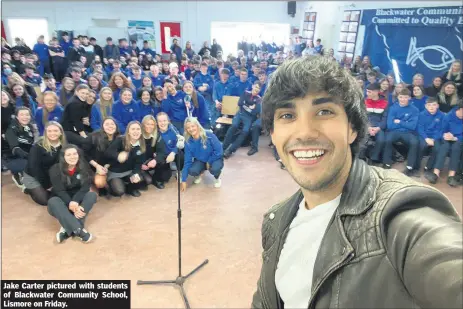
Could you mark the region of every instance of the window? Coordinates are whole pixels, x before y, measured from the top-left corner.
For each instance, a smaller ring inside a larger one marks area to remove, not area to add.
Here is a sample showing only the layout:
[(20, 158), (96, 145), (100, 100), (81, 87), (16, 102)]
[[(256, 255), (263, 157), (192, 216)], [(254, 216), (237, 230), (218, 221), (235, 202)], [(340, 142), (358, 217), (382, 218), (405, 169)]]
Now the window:
[(37, 39), (40, 35), (44, 35), (44, 41), (47, 45), (50, 38), (49, 34), (48, 25), (48, 21), (45, 19), (28, 19), (12, 18), (7, 20), (7, 25), (12, 43), (14, 44), (14, 39), (17, 37), (22, 38), (27, 45), (32, 49), (35, 44), (37, 43)]

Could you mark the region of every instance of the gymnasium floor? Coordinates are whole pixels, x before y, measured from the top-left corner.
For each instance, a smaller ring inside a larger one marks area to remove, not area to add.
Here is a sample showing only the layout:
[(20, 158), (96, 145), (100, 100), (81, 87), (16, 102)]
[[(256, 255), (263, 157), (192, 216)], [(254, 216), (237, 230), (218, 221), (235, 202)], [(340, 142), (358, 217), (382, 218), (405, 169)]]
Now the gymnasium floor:
[[(184, 308), (179, 291), (172, 286), (136, 286), (136, 280), (172, 280), (177, 276), (177, 220), (176, 216), (177, 198), (176, 182), (172, 180), (162, 191), (152, 187), (139, 198), (125, 197), (108, 201), (101, 197), (90, 214), (87, 223), (88, 230), (94, 234), (96, 240), (89, 244), (83, 244), (76, 240), (69, 239), (61, 245), (53, 241), (59, 227), (57, 221), (48, 214), (45, 207), (37, 206), (14, 186), (9, 175), (2, 175), (2, 279), (109, 280), (132, 280), (131, 294), (132, 308)], [(263, 137), (259, 153), (251, 157), (246, 156), (247, 148), (240, 149), (225, 165), (222, 188), (214, 190), (211, 176), (207, 174), (202, 184), (190, 186), (183, 196), (183, 269), (184, 275), (208, 258), (210, 263), (189, 279), (185, 286), (192, 307), (211, 308), (249, 308), (261, 266), (261, 245), (260, 230), (263, 213), (272, 205), (294, 193), (298, 187), (273, 158), (267, 140)], [(443, 180), (436, 186), (447, 195), (462, 215), (462, 187), (451, 188)]]

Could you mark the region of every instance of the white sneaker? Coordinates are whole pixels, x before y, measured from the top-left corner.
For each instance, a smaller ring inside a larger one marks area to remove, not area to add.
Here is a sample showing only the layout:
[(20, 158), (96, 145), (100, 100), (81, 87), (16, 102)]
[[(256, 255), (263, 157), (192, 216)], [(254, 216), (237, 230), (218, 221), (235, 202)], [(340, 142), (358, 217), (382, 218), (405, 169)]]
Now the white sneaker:
[(221, 186), (221, 178), (217, 178), (219, 179), (215, 179), (214, 187), (216, 188), (220, 188)]
[(197, 176), (194, 180), (194, 184), (199, 184), (203, 181), (202, 180), (201, 176)]

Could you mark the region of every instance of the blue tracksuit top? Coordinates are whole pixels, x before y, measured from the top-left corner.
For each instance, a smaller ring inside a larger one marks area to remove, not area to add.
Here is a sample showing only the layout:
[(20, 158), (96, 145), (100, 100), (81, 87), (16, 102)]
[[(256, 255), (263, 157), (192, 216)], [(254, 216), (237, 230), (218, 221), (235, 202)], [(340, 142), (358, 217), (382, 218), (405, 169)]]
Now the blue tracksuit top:
[(150, 71), (149, 76), (151, 78), (153, 86), (161, 86), (162, 88), (164, 80), (166, 76), (164, 75), (159, 74), (157, 77), (154, 77), (152, 73)]
[[(419, 113), (418, 109), (412, 105), (408, 105), (403, 107), (398, 104), (393, 104), (389, 109), (387, 121), (387, 127), (388, 131), (410, 132), (414, 132), (416, 130), (418, 121)], [(397, 124), (393, 122), (395, 119), (399, 119), (400, 123)]]
[[(113, 92), (113, 98), (114, 102), (119, 101), (120, 99), (120, 93), (121, 89), (119, 88), (118, 88), (114, 91)], [(134, 100), (137, 98), (137, 94), (135, 90), (134, 89), (130, 89), (132, 90), (133, 101)]]
[(262, 87), (261, 85), (261, 89), (259, 93), (260, 96), (263, 97), (266, 91), (267, 86), (268, 82), (266, 82)]
[(133, 85), (137, 90), (141, 88), (142, 88), (143, 74), (139, 80), (136, 79), (132, 76), (131, 75), (131, 80)]
[[(29, 94), (28, 96), (30, 105), (30, 107), (29, 107), (32, 113), (32, 117), (34, 117), (36, 113), (37, 108), (37, 104), (32, 98)], [(15, 101), (16, 105), (16, 107), (19, 107), (24, 106), (24, 103), (21, 97), (17, 97)]]
[[(37, 125), (39, 132), (40, 136), (42, 136), (44, 132), (44, 129), (45, 125), (43, 122), (43, 107), (41, 107), (37, 109), (35, 116), (35, 121)], [(59, 123), (61, 119), (63, 113), (63, 109), (61, 106), (57, 105), (53, 111), (48, 113), (48, 121), (55, 121)]]
[(37, 74), (31, 77), (27, 76), (23, 79), (27, 82), (34, 85), (39, 86), (41, 85), (42, 81), (42, 79), (40, 75)]
[(424, 96), (420, 99), (416, 98), (416, 97), (411, 99), (410, 102), (421, 112), (425, 110), (425, 106), (428, 96)]
[(184, 72), (186, 80), (191, 80), (191, 76), (192, 70), (190, 68), (186, 68)]
[(459, 142), (463, 141), (463, 120), (457, 117), (456, 112), (459, 108), (457, 107), (451, 110), (448, 114), (444, 116), (443, 122), (443, 126), (441, 134), (442, 139), (442, 135), (449, 132), (457, 138)]
[(250, 81), (248, 80), (247, 79), (244, 83), (240, 80), (239, 80), (234, 84), (232, 91), (232, 95), (235, 96), (241, 96), (245, 91), (249, 91), (252, 89), (252, 85)]
[(254, 84), (254, 82), (259, 80), (258, 77), (259, 76), (251, 75), (250, 76), (248, 79), (249, 82), (250, 80), (251, 84)]
[(213, 162), (222, 158), (223, 156), (223, 152), (222, 145), (218, 139), (213, 133), (206, 131), (207, 140), (204, 146), (201, 138), (196, 140), (191, 137), (188, 141), (185, 142), (185, 152), (184, 167), (182, 171), (182, 182), (186, 182), (188, 175), (188, 171), (192, 164), (194, 159), (202, 162), (211, 164)]
[(208, 69), (208, 74), (211, 76), (215, 76), (215, 75), (218, 71), (217, 65), (215, 68), (211, 66), (209, 66)]
[(426, 109), (419, 114), (418, 126), (417, 130), (419, 134), (422, 139), (430, 138), (436, 140), (441, 138), (442, 134), (442, 129), (443, 121), (445, 114), (439, 110), (432, 116)]
[(118, 127), (121, 133), (121, 134), (125, 134), (126, 128), (129, 122), (134, 121), (141, 121), (140, 116), (140, 108), (138, 103), (134, 99), (128, 104), (124, 104), (120, 101), (115, 102), (112, 109), (112, 116), (116, 119)]
[[(94, 103), (91, 109), (90, 124), (91, 128), (95, 131), (99, 129), (100, 129), (104, 119), (103, 118), (100, 109), (101, 104), (98, 100), (96, 103)], [(106, 106), (106, 114), (107, 116), (111, 116), (110, 108)]]
[(49, 58), (49, 50), (47, 45), (43, 43), (42, 44), (38, 43), (36, 43), (33, 48), (33, 50), (36, 54), (37, 53), (39, 60), (48, 60)]
[[(184, 100), (186, 94), (182, 91), (177, 91), (175, 96), (168, 94), (166, 99), (162, 101), (161, 110), (169, 115), (170, 121), (180, 122), (184, 122), (188, 115)], [(193, 106), (192, 102), (190, 106)]]
[(61, 40), (60, 43), (60, 45), (63, 50), (65, 54), (66, 57), (67, 55), (69, 50), (73, 45), (71, 40), (67, 42), (66, 42), (63, 40)]
[(219, 82), (215, 83), (213, 91), (213, 101), (217, 100), (220, 102), (222, 102), (224, 94), (225, 95), (231, 95), (233, 90), (233, 86), (228, 80), (226, 83), (222, 83), (220, 80)]
[(141, 99), (138, 102), (140, 109), (140, 121), (147, 115), (151, 115), (155, 116), (154, 111), (154, 107), (153, 109), (154, 102), (150, 101), (148, 104), (144, 104)]
[(178, 153), (177, 142), (177, 136), (179, 133), (175, 127), (171, 124), (170, 123), (166, 132), (163, 132), (159, 131), (164, 142), (166, 146), (167, 154), (169, 154), (173, 151), (176, 155)]
[(207, 107), (205, 98), (198, 92), (197, 91), (198, 107), (199, 108), (194, 107), (192, 112), (192, 116), (198, 118), (198, 120), (202, 126), (204, 126), (209, 123), (210, 119), (210, 116), (209, 111)]
[(213, 89), (214, 85), (214, 81), (210, 75), (209, 74), (203, 75), (201, 72), (197, 74), (196, 75), (193, 81), (195, 87), (199, 92), (198, 88), (204, 84), (208, 84), (209, 88), (205, 91), (207, 92), (211, 94), (212, 94)]
[(156, 52), (153, 50), (149, 48), (144, 48), (140, 51), (143, 52), (147, 55), (147, 54), (151, 54), (153, 58), (156, 56)]

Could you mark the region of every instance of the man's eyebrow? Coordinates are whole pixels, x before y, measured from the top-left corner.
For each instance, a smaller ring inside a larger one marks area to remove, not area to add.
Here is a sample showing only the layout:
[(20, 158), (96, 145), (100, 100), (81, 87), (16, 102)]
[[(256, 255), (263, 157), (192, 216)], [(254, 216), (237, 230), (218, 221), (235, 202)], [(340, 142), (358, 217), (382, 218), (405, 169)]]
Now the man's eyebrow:
[(290, 101), (285, 101), (287, 102), (282, 102), (279, 104), (278, 105), (276, 109), (293, 109), (295, 108), (295, 104), (294, 103)]
[(317, 98), (312, 101), (312, 105), (314, 106), (326, 103), (333, 103), (335, 102), (334, 98), (330, 97), (320, 97), (322, 98)]

